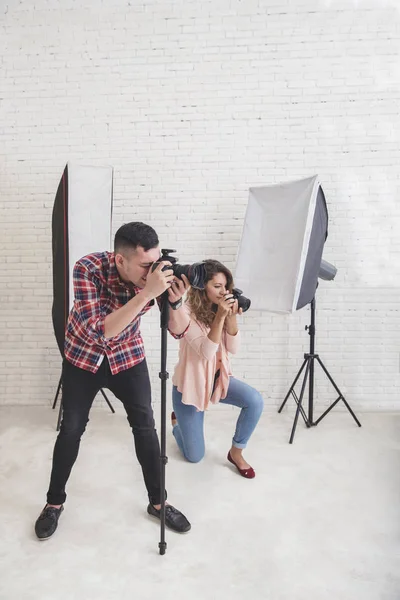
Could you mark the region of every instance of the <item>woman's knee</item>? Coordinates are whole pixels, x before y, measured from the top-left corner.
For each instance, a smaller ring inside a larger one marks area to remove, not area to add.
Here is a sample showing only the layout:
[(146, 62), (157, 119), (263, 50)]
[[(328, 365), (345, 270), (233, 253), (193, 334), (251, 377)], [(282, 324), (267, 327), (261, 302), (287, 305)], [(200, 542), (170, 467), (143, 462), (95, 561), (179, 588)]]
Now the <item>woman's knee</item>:
[(248, 406), (252, 408), (256, 413), (261, 414), (264, 408), (264, 400), (261, 394), (261, 393), (254, 389), (252, 389), (252, 391), (248, 399)]
[(191, 463), (198, 463), (204, 458), (205, 452), (204, 448), (185, 448), (184, 451), (184, 455), (186, 460)]

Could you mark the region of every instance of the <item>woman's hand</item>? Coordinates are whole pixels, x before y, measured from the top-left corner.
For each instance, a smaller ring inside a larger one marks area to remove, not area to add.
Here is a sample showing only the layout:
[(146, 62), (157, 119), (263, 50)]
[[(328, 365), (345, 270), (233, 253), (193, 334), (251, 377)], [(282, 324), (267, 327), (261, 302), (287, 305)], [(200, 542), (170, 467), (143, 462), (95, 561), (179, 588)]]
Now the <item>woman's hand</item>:
[(238, 326), (236, 316), (237, 314), (241, 315), (243, 311), (238, 305), (238, 301), (239, 300), (235, 299), (225, 320), (226, 328), (227, 333), (234, 336), (238, 333)]
[(231, 293), (229, 293), (229, 292), (225, 294), (223, 298), (221, 298), (218, 304), (217, 313), (220, 317), (227, 317), (230, 315), (234, 305), (236, 301)]
[(239, 310), (238, 301), (239, 300), (234, 300), (234, 302), (231, 307), (230, 310), (229, 315), (228, 313), (227, 318), (229, 318), (238, 314), (240, 315), (243, 313), (243, 309), (241, 307)]

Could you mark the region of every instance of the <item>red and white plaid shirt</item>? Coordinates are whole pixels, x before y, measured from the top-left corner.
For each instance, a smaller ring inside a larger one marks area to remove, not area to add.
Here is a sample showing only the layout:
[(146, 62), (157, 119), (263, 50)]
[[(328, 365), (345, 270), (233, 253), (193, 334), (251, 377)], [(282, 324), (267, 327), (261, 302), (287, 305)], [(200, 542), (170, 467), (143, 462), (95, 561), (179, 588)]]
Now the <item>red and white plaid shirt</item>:
[[(74, 365), (78, 367), (95, 373), (106, 355), (113, 375), (134, 366), (144, 360), (145, 356), (144, 345), (140, 330), (141, 317), (155, 304), (154, 300), (147, 303), (134, 320), (121, 332), (117, 336), (106, 339), (104, 335), (104, 322), (107, 315), (123, 306), (135, 295), (143, 289), (132, 284), (128, 285), (122, 281), (116, 268), (114, 253), (104, 252), (90, 254), (82, 258), (74, 265), (73, 278), (75, 300), (67, 322), (64, 349), (66, 359)], [(178, 340), (185, 334), (179, 335), (169, 332)]]

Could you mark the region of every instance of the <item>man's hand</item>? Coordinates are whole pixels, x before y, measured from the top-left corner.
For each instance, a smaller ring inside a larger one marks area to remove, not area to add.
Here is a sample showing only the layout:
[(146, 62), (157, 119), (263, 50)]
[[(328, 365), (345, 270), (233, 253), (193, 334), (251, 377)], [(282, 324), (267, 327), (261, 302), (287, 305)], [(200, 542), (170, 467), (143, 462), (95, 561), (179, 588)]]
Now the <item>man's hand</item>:
[(165, 291), (170, 288), (172, 283), (174, 280), (174, 276), (172, 268), (164, 271), (162, 269), (166, 266), (171, 266), (171, 263), (168, 261), (162, 261), (153, 272), (151, 267), (147, 275), (146, 285), (144, 290), (150, 299), (153, 299), (159, 296)]
[(179, 301), (190, 287), (190, 283), (186, 276), (182, 274), (182, 279), (174, 277), (172, 284), (168, 290), (169, 302), (173, 304)]

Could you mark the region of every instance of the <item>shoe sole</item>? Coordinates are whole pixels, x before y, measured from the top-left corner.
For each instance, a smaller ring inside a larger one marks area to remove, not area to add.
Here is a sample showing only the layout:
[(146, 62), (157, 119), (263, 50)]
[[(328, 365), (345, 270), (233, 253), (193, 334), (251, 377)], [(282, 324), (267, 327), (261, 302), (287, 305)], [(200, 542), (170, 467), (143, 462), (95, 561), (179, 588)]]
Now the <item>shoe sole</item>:
[(56, 529), (52, 534), (46, 537), (41, 537), (37, 536), (36, 531), (35, 534), (38, 541), (46, 541), (52, 537), (53, 537), (56, 532)]

